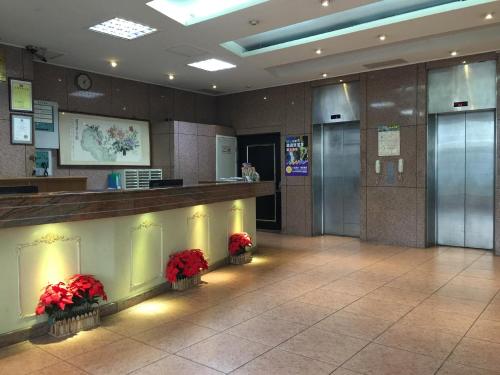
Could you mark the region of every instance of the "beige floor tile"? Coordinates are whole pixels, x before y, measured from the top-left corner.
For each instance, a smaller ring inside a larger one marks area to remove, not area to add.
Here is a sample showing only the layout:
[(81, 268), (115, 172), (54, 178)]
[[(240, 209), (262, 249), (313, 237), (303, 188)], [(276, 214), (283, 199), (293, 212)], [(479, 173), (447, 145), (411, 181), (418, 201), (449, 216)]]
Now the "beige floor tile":
[(364, 374), (379, 375), (433, 375), (440, 366), (441, 361), (430, 357), (401, 350), (391, 348), (375, 344), (371, 344), (364, 349), (342, 366), (344, 367)]
[(385, 286), (397, 288), (407, 290), (411, 290), (423, 293), (433, 293), (436, 291), (448, 282), (452, 276), (442, 276), (433, 274), (418, 272), (412, 272), (414, 273), (409, 273), (397, 278), (394, 280), (386, 284)]
[(341, 310), (318, 323), (315, 327), (321, 329), (362, 339), (368, 340), (372, 340), (378, 336), (388, 328), (393, 322), (364, 315), (361, 315)]
[(137, 340), (161, 350), (171, 353), (174, 353), (216, 334), (218, 331), (196, 325), (189, 322), (179, 321), (174, 321), (133, 336), (133, 338)]
[(445, 286), (437, 291), (435, 294), (449, 297), (454, 298), (469, 300), (489, 303), (498, 291), (495, 289), (483, 288), (471, 287), (463, 285), (454, 285), (450, 284)]
[(457, 314), (467, 316), (473, 318), (477, 318), (485, 308), (486, 303), (476, 301), (459, 299), (455, 298), (451, 298), (440, 295), (433, 295), (421, 303), (421, 307), (429, 308), (434, 310), (446, 312), (453, 314)]
[(336, 365), (338, 365), (345, 361), (364, 347), (369, 341), (362, 340), (312, 327), (278, 346), (279, 349), (285, 350), (317, 360), (327, 362)]
[(416, 306), (424, 300), (431, 294), (427, 293), (423, 293), (415, 291), (405, 290), (383, 286), (375, 290), (367, 295), (366, 297), (379, 300), (406, 305), (413, 307)]
[(230, 372), (247, 363), (271, 348), (265, 345), (249, 341), (240, 337), (224, 334), (219, 334), (185, 349), (177, 353), (178, 355), (223, 372)]
[(180, 319), (186, 321), (215, 330), (220, 331), (230, 328), (255, 316), (256, 313), (246, 310), (226, 305), (219, 305), (200, 312), (183, 317)]
[(444, 360), (450, 354), (462, 337), (462, 336), (452, 334), (430, 328), (411, 326), (404, 324), (396, 324), (375, 340), (378, 343), (387, 346), (425, 355)]
[(255, 291), (233, 299), (227, 301), (225, 305), (236, 307), (240, 309), (249, 311), (255, 313), (262, 313), (269, 310), (274, 308), (288, 301), (288, 299), (283, 297), (264, 294), (259, 291)]
[(345, 276), (345, 278), (355, 280), (359, 282), (364, 282), (371, 283), (369, 282), (382, 283), (386, 283), (394, 279), (398, 276), (390, 272), (378, 272), (372, 271), (365, 269), (360, 270)]
[(357, 375), (361, 374), (359, 372), (355, 372), (347, 369), (342, 368), (338, 368), (337, 370), (332, 373), (332, 375)]
[(320, 288), (306, 293), (293, 301), (306, 303), (318, 306), (327, 308), (334, 311), (338, 310), (346, 306), (359, 299), (361, 297), (354, 295), (350, 294), (332, 290), (327, 288)]
[(203, 375), (222, 375), (223, 373), (177, 356), (171, 355), (147, 366), (132, 373), (132, 375)]
[(375, 299), (367, 297), (363, 297), (363, 298), (346, 307), (344, 310), (350, 312), (357, 314), (364, 315), (395, 322), (411, 310), (412, 307), (407, 305)]
[(291, 301), (266, 312), (264, 315), (285, 320), (310, 326), (323, 319), (334, 312), (336, 309), (331, 309), (306, 303), (294, 301)]
[(422, 306), (418, 306), (400, 321), (405, 324), (430, 328), (444, 331), (453, 334), (460, 335), (464, 335), (474, 322), (474, 318), (432, 309)]
[(103, 328), (97, 328), (89, 331), (82, 331), (75, 335), (70, 337), (58, 339), (50, 336), (44, 336), (31, 341), (41, 349), (61, 359), (68, 359), (72, 357), (80, 355), (124, 338), (124, 337)]
[(276, 346), (302, 331), (306, 329), (308, 326), (272, 317), (264, 316), (259, 316), (238, 325), (224, 332), (256, 342), (264, 344), (272, 347)]
[(480, 317), (480, 319), (485, 319), (489, 320), (500, 321), (500, 301), (496, 302), (494, 302), (487, 306), (486, 310), (483, 313)]
[(326, 285), (322, 288), (342, 293), (347, 293), (351, 295), (355, 295), (360, 297), (364, 296), (380, 286), (385, 283), (381, 282), (366, 282), (354, 280), (346, 278), (343, 278)]
[(150, 329), (165, 323), (169, 320), (162, 320), (146, 312), (145, 314), (140, 314), (135, 311), (126, 310), (119, 313), (103, 318), (101, 326), (115, 333), (126, 336), (131, 336)]
[(497, 371), (500, 369), (500, 344), (491, 343), (491, 342), (468, 338), (464, 338), (453, 352), (449, 359), (452, 362), (462, 364), (467, 366), (476, 367), (488, 370)]
[(467, 334), (466, 336), (472, 338), (490, 341), (495, 343), (500, 344), (500, 321), (484, 320), (477, 320)]
[[(75, 367), (63, 362), (61, 362), (56, 364), (49, 367), (46, 367), (41, 370), (35, 371), (29, 374), (31, 375), (84, 375), (89, 374)], [(2, 370), (0, 368), (0, 374), (3, 374)]]
[(323, 362), (317, 361), (277, 349), (273, 349), (248, 363), (231, 374), (238, 375), (267, 375), (271, 374), (276, 375), (316, 375), (329, 374), (335, 369), (336, 365), (328, 364)]
[(34, 372), (49, 366), (60, 363), (58, 359), (50, 354), (45, 352), (28, 342), (24, 342), (12, 346), (0, 349), (0, 375), (20, 375)]
[(166, 356), (166, 353), (158, 350), (146, 345), (130, 339), (124, 339), (103, 347), (76, 357), (69, 359), (68, 362), (73, 365), (95, 375), (110, 375), (127, 373), (145, 366), (160, 359), (161, 357)]
[(448, 361), (445, 362), (437, 373), (439, 375), (499, 375), (500, 371), (493, 371), (482, 369), (470, 367), (453, 363)]

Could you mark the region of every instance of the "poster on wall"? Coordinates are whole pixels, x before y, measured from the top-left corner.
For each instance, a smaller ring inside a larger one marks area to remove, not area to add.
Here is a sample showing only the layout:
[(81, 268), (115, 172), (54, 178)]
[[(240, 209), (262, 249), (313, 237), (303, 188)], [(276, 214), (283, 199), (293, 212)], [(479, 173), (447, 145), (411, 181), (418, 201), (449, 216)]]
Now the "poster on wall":
[(35, 175), (40, 177), (41, 176), (47, 177), (48, 176), (52, 176), (52, 151), (50, 150), (36, 149), (35, 154)]
[(11, 112), (33, 112), (32, 81), (10, 78), (9, 79), (9, 108)]
[(285, 172), (286, 176), (308, 176), (309, 169), (308, 148), (308, 136), (287, 136), (285, 143)]
[(382, 126), (378, 126), (378, 156), (382, 157), (387, 156), (400, 156), (400, 126), (393, 124), (394, 125)]
[(150, 166), (150, 127), (148, 121), (142, 121), (64, 112), (59, 112), (59, 139), (60, 147), (59, 156), (61, 165), (112, 166)]
[(58, 103), (49, 101), (35, 100), (34, 103), (34, 114), (35, 136), (35, 147), (43, 149), (59, 149), (59, 135), (58, 112)]

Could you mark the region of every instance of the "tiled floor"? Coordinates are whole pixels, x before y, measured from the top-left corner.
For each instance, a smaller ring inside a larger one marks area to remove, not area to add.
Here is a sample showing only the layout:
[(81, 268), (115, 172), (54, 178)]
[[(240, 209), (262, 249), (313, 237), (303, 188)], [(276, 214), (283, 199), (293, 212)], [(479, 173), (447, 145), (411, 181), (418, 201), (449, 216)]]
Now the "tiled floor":
[(336, 237), (305, 238), (259, 233), (260, 251), (251, 265), (229, 266), (203, 276), (204, 286), (181, 293), (168, 293), (105, 319), (102, 327), (59, 342), (46, 337), (0, 350), (0, 374), (133, 374), (140, 375), (173, 374), (177, 375), (216, 374), (333, 374), (337, 375), (362, 374), (450, 374), (465, 375), (500, 374), (500, 259), (485, 251), (450, 248), (416, 249), (368, 244), (353, 239)]

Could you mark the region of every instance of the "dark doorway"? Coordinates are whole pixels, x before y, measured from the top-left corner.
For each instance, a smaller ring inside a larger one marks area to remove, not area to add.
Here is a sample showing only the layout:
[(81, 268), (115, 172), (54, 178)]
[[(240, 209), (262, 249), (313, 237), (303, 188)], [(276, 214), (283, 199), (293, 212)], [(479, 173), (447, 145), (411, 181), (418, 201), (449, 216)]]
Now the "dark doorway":
[[(280, 133), (274, 133), (272, 134), (266, 134), (242, 136), (238, 136), (238, 163), (240, 167), (245, 162), (251, 163), (260, 175), (262, 181), (274, 181), (276, 186), (276, 193), (273, 195), (256, 198), (256, 207), (257, 229), (281, 230), (281, 194), (280, 190), (281, 176), (281, 162)], [(239, 177), (241, 175), (241, 168), (238, 168)]]

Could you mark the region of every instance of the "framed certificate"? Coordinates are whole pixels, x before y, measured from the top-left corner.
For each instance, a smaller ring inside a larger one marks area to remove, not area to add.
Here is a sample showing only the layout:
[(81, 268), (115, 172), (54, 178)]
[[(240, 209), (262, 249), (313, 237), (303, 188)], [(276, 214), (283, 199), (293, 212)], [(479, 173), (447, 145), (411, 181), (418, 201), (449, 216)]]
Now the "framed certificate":
[(33, 133), (34, 135), (33, 126), (33, 118), (31, 115), (19, 114), (11, 114), (11, 143), (16, 144), (33, 145)]
[(9, 78), (9, 108), (11, 112), (23, 112), (32, 113), (33, 111), (32, 81), (26, 80), (12, 78)]

